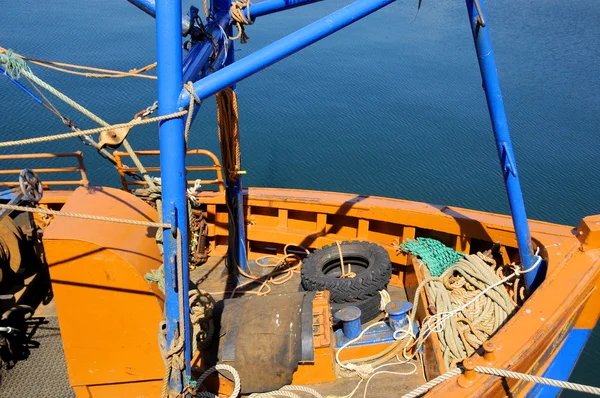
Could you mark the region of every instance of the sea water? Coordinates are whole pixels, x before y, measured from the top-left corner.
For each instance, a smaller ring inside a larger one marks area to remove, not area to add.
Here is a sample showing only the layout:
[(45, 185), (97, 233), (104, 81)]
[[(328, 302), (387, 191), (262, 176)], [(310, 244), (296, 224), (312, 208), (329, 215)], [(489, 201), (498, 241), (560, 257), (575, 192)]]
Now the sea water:
[[(242, 157), (245, 186), (282, 187), (336, 191), (391, 197), (505, 213), (508, 208), (464, 2), (444, 0), (425, 0), (418, 14), (417, 0), (397, 2), (248, 79), (238, 84)], [(595, 0), (565, 1), (553, 0), (521, 2), (501, 0), (486, 2), (487, 21), (491, 34), (527, 210), (529, 218), (574, 225), (585, 215), (600, 213), (600, 17), (600, 4)], [(50, 2), (1, 0), (0, 45), (31, 57), (127, 71), (155, 61), (155, 21), (123, 0), (93, 2), (54, 0)], [(34, 67), (34, 72), (112, 124), (126, 121), (156, 99), (156, 81), (141, 79), (89, 79)], [(67, 131), (60, 121), (4, 79), (0, 79), (0, 137), (5, 140), (52, 134)], [(345, 5), (348, 1), (332, 0), (260, 18), (246, 30), (251, 39), (245, 46), (236, 42), (236, 58), (241, 58)], [(24, 147), (3, 148), (1, 153), (83, 151), (92, 184), (119, 186), (119, 177), (109, 163), (75, 138)], [(215, 99), (205, 101), (190, 134), (189, 148), (207, 148), (218, 154)], [(598, 385), (600, 333), (594, 332), (571, 380)], [(134, 149), (157, 149), (157, 126), (135, 127), (128, 137)], [(81, 128), (92, 128), (96, 125), (52, 98), (53, 103)]]

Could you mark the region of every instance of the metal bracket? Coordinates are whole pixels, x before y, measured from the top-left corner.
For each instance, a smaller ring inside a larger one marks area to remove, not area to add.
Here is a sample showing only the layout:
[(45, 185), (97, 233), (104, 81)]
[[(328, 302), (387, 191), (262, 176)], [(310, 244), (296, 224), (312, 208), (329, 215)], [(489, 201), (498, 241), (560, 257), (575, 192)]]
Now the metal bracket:
[(111, 130), (103, 131), (100, 135), (98, 145), (100, 149), (107, 147), (114, 149), (118, 148), (126, 138), (131, 128), (129, 127), (122, 127)]
[(169, 214), (169, 221), (172, 238), (170, 242), (170, 246), (176, 249), (170, 251), (169, 262), (169, 268), (171, 269), (172, 279), (172, 288), (175, 289), (181, 288), (177, 284), (178, 277), (177, 262), (177, 240), (176, 242), (177, 235), (177, 211), (174, 202), (170, 202), (169, 205), (170, 209)]
[(516, 178), (518, 176), (517, 173), (516, 164), (511, 152), (506, 142), (501, 142), (501, 150), (502, 166), (505, 177), (510, 173)]
[(486, 24), (485, 20), (483, 16), (483, 12), (479, 3), (479, 0), (473, 0), (477, 10), (478, 16), (477, 14), (476, 21), (477, 25), (478, 25), (485, 28)]

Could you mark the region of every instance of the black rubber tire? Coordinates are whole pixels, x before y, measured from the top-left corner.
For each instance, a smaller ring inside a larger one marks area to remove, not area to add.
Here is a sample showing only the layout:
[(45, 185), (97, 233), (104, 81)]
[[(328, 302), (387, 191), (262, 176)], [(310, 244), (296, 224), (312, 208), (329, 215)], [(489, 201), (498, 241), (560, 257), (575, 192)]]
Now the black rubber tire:
[(330, 303), (354, 303), (378, 295), (378, 291), (386, 289), (392, 274), (392, 267), (389, 255), (383, 247), (369, 242), (352, 241), (352, 242), (341, 242), (341, 248), (345, 264), (352, 264), (352, 272), (356, 273), (356, 278), (339, 278), (341, 271), (338, 248), (336, 244), (325, 246), (320, 250), (316, 250), (305, 258), (302, 265), (301, 278), (303, 288), (308, 291), (321, 291), (326, 290), (330, 291)]
[(372, 320), (381, 314), (380, 305), (381, 298), (379, 294), (375, 295), (377, 296), (370, 297), (364, 300), (353, 303), (333, 303), (330, 305), (331, 309), (331, 314), (334, 315), (338, 311), (345, 307), (352, 305), (358, 307), (361, 311), (361, 323), (363, 324)]

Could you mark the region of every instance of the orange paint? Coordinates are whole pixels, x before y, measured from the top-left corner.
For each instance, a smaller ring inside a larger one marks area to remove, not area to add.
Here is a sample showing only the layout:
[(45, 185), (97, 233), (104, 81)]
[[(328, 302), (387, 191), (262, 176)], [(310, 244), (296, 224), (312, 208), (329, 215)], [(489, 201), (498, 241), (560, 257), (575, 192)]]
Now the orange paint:
[[(423, 278), (410, 264), (409, 257), (397, 254), (391, 242), (422, 236), (436, 236), (458, 249), (468, 252), (477, 240), (491, 243), (498, 241), (503, 245), (503, 257), (515, 256), (516, 241), (510, 217), (471, 210), (391, 199), (325, 192), (280, 189), (252, 188), (247, 191), (245, 206), (248, 215), (247, 236), (250, 248), (278, 247), (291, 243), (314, 249), (338, 240), (366, 238), (386, 248), (396, 269), (392, 284), (406, 287), (410, 299), (417, 282)], [(129, 379), (122, 375), (120, 380), (131, 383), (162, 377), (162, 361), (149, 348), (143, 352), (136, 351), (139, 340), (156, 345), (156, 323), (161, 315), (160, 298), (141, 283), (142, 268), (148, 269), (160, 262), (151, 235), (131, 231), (138, 241), (130, 240), (128, 246), (139, 253), (149, 254), (149, 258), (133, 266), (133, 260), (124, 254), (117, 255), (106, 248), (93, 255), (89, 253), (95, 247), (114, 247), (116, 234), (123, 234), (121, 224), (118, 232), (109, 226), (98, 228), (56, 218), (47, 232), (45, 242), (54, 279), (68, 280), (69, 284), (57, 284), (56, 294), (61, 327), (73, 327), (73, 333), (64, 333), (65, 345), (70, 372), (81, 384), (93, 384), (93, 377), (84, 377), (86, 358), (81, 354), (74, 362), (68, 350), (90, 341), (78, 336), (75, 331), (86, 327), (79, 316), (91, 307), (104, 317), (101, 306), (109, 304), (114, 315), (126, 319), (134, 311), (145, 316), (136, 320), (149, 326), (131, 332), (137, 340), (127, 340), (128, 336), (111, 336), (108, 342), (101, 325), (110, 321), (95, 324), (98, 330), (88, 331), (97, 347), (112, 347), (117, 340), (132, 359), (153, 357), (145, 361), (142, 369)], [(534, 242), (548, 262), (546, 280), (522, 307), (490, 341), (494, 345), (493, 366), (540, 374), (559, 348), (564, 332), (571, 322), (577, 327), (591, 328), (596, 324), (600, 310), (600, 294), (597, 288), (600, 276), (600, 216), (585, 217), (574, 236), (572, 227), (536, 221), (529, 221)], [(106, 296), (94, 296), (93, 289), (68, 290), (77, 283), (96, 283), (103, 278), (99, 271), (84, 272), (79, 270), (74, 255), (84, 255), (100, 268), (113, 267), (109, 272), (117, 276), (111, 283), (126, 284), (147, 293), (140, 296), (153, 298), (131, 302), (124, 293)], [(430, 392), (430, 396), (472, 396), (505, 394), (499, 378), (477, 374), (466, 389), (458, 385), (457, 378), (451, 379)], [(294, 376), (294, 383), (311, 384), (335, 379), (331, 347), (324, 346), (315, 348), (315, 364), (300, 364)], [(214, 254), (222, 254), (226, 249), (227, 235), (227, 212), (222, 196), (215, 195), (207, 199), (210, 244)], [(439, 343), (434, 334), (425, 346), (427, 374), (429, 378), (444, 370), (441, 365)], [(45, 199), (48, 206), (60, 207), (61, 201), (66, 199), (65, 211), (70, 209), (82, 200), (77, 190), (69, 199), (67, 194)], [(95, 351), (94, 358), (108, 368), (115, 361), (106, 354), (108, 349)], [(120, 191), (117, 197), (139, 209), (145, 207)], [(531, 386), (508, 382), (521, 393)], [(91, 237), (83, 237), (71, 231), (90, 230)], [(491, 362), (475, 355), (473, 359), (476, 365)], [(353, 356), (367, 356), (365, 349), (354, 351)], [(95, 242), (97, 234), (111, 240)], [(252, 258), (264, 253), (250, 251), (248, 255)], [(94, 213), (95, 207), (80, 211)], [(419, 311), (422, 317), (427, 309), (422, 307)]]

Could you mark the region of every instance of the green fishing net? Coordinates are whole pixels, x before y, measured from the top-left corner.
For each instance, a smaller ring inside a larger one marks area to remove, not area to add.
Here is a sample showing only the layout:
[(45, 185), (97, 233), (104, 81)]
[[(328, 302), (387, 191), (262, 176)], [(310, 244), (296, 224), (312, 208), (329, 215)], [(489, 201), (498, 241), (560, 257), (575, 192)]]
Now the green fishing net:
[(427, 266), (432, 276), (438, 277), (445, 271), (460, 260), (464, 255), (446, 246), (438, 240), (430, 238), (417, 238), (416, 240), (412, 239), (407, 239), (399, 245), (399, 249), (404, 252), (408, 252), (419, 257)]

